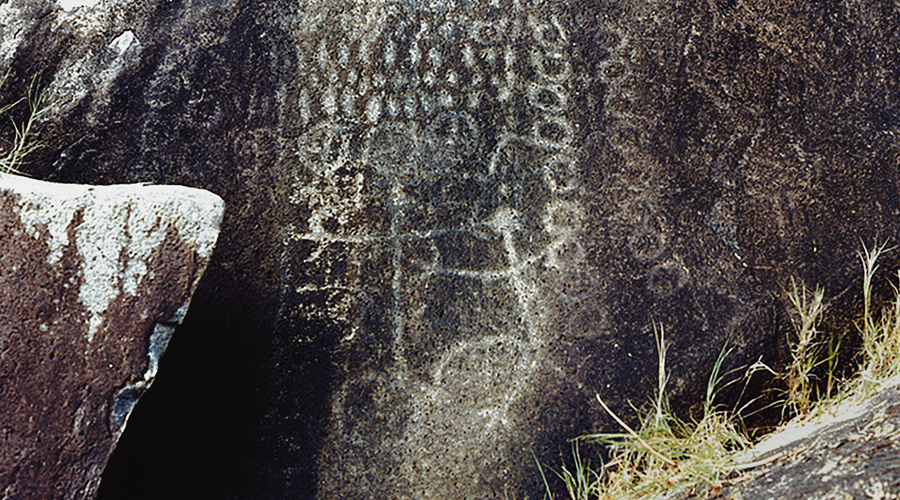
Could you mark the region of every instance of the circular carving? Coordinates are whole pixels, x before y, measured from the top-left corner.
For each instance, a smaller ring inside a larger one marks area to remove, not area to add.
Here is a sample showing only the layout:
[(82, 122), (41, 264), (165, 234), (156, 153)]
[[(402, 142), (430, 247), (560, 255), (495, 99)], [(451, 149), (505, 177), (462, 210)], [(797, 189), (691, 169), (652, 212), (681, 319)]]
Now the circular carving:
[(425, 139), (428, 167), (443, 170), (454, 170), (474, 154), (478, 147), (479, 141), (479, 134), (477, 126), (473, 118), (466, 113), (448, 111), (439, 115), (428, 125)]
[(549, 23), (543, 23), (533, 27), (535, 40), (541, 45), (545, 47), (554, 49), (562, 47), (565, 43), (565, 38), (563, 32), (557, 25)]
[(543, 165), (543, 174), (545, 182), (552, 193), (557, 193), (559, 194), (571, 192), (577, 188), (579, 183), (579, 178), (575, 163), (575, 159), (569, 155), (561, 154), (557, 154), (552, 157)]
[(534, 139), (540, 144), (547, 147), (556, 148), (568, 148), (574, 139), (574, 128), (569, 121), (561, 117), (549, 117), (535, 122), (533, 128)]
[(531, 58), (533, 67), (541, 78), (552, 83), (564, 83), (571, 76), (572, 70), (571, 64), (563, 54), (559, 53), (543, 53), (534, 51)]
[(298, 139), (298, 153), (304, 165), (318, 175), (322, 175), (335, 170), (346, 164), (351, 159), (351, 148), (352, 134), (348, 129), (335, 124), (326, 122), (315, 126), (305, 134)]
[(686, 284), (689, 278), (685, 269), (680, 265), (673, 261), (668, 261), (652, 268), (647, 279), (647, 287), (654, 293), (663, 297), (671, 295)]
[(554, 84), (548, 85), (540, 85), (532, 83), (527, 89), (527, 93), (530, 104), (542, 111), (552, 114), (559, 114), (563, 113), (568, 109), (567, 94), (562, 86)]
[(363, 159), (379, 174), (389, 181), (407, 185), (416, 182), (419, 177), (418, 172), (421, 167), (421, 144), (413, 129), (404, 123), (391, 121), (383, 123), (372, 128), (366, 138)]

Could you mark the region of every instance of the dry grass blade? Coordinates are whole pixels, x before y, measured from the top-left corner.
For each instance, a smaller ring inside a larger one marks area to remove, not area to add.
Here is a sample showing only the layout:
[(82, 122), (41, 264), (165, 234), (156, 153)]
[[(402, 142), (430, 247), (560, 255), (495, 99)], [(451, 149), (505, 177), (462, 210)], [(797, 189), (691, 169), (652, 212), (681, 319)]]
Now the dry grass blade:
[(720, 477), (729, 470), (732, 461), (729, 450), (745, 448), (749, 441), (737, 428), (728, 413), (717, 411), (713, 399), (718, 391), (730, 384), (724, 380), (731, 372), (721, 374), (722, 361), (731, 351), (726, 347), (722, 349), (709, 378), (706, 397), (711, 401), (703, 401), (704, 416), (699, 422), (684, 422), (670, 411), (664, 390), (668, 379), (665, 367), (666, 344), (663, 329), (654, 325), (659, 358), (658, 388), (653, 403), (653, 413), (640, 413), (640, 427), (637, 431), (616, 415), (600, 396), (596, 395), (597, 401), (625, 432), (620, 434), (601, 434), (581, 437), (608, 445), (613, 460), (604, 468), (608, 475), (597, 491), (596, 498), (610, 499), (643, 498), (679, 485), (684, 486), (715, 489), (720, 485)]
[[(38, 120), (50, 109), (42, 106), (42, 97), (38, 89), (38, 80), (34, 78), (29, 86), (28, 97), (17, 100), (0, 108), (0, 117), (8, 113), (23, 102), (27, 100), (28, 108), (28, 116), (23, 123), (12, 122), (14, 136), (10, 145), (5, 148), (0, 147), (0, 172), (16, 174), (23, 174), (18, 169), (25, 161), (26, 157), (40, 147), (40, 143), (33, 141), (34, 128)], [(8, 77), (8, 71), (0, 80), (0, 89), (4, 86)]]
[(668, 410), (668, 405), (665, 394), (665, 389), (668, 381), (668, 377), (666, 369), (666, 357), (668, 346), (665, 340), (665, 329), (654, 321), (652, 323), (657, 348), (658, 358), (657, 362), (658, 370), (657, 389), (655, 406), (656, 412), (656, 425), (659, 426), (663, 425), (665, 421), (665, 414)]
[[(668, 380), (666, 369), (666, 352), (668, 348), (663, 329), (654, 322), (658, 359), (657, 391), (652, 400), (652, 411), (639, 412), (640, 425), (633, 428), (616, 415), (598, 394), (595, 398), (625, 433), (588, 435), (580, 438), (600, 442), (608, 446), (612, 460), (602, 470), (605, 476), (592, 471), (575, 450), (575, 470), (564, 469), (558, 475), (564, 481), (571, 500), (593, 499), (616, 500), (651, 498), (676, 486), (690, 487), (691, 498), (720, 490), (721, 476), (761, 466), (782, 457), (778, 454), (759, 461), (737, 464), (733, 452), (747, 448), (751, 442), (737, 425), (732, 414), (718, 410), (714, 400), (718, 392), (732, 383), (725, 380), (733, 371), (720, 375), (724, 358), (732, 351), (723, 347), (709, 378), (701, 421), (682, 422), (670, 411), (665, 391)], [(795, 310), (793, 335), (788, 336), (792, 361), (783, 374), (758, 361), (747, 372), (767, 371), (788, 384), (787, 396), (783, 403), (797, 417), (810, 418), (821, 412), (829, 412), (841, 402), (851, 398), (863, 398), (890, 379), (900, 376), (900, 285), (894, 286), (894, 301), (876, 311), (872, 287), (877, 260), (888, 248), (877, 242), (871, 250), (864, 247), (860, 257), (863, 267), (863, 312), (857, 327), (862, 343), (857, 376), (851, 381), (836, 381), (835, 368), (844, 333), (823, 339), (817, 325), (825, 309), (824, 290), (817, 288), (811, 292), (800, 281), (792, 280), (785, 292)], [(826, 377), (817, 379), (819, 387), (824, 384), (825, 390), (820, 392), (814, 370), (825, 365)]]
[(651, 446), (637, 433), (626, 423), (622, 420), (609, 408), (598, 394), (596, 394), (596, 398), (607, 413), (635, 439), (645, 447), (647, 451), (671, 466), (677, 466), (676, 462), (658, 452)]
[(864, 357), (860, 365), (860, 375), (854, 389), (866, 395), (882, 381), (900, 372), (900, 291), (894, 286), (895, 297), (891, 306), (882, 308), (876, 316), (872, 301), (872, 280), (878, 268), (876, 263), (878, 258), (888, 250), (886, 242), (880, 245), (876, 242), (871, 250), (864, 247), (859, 256), (863, 266), (863, 317), (858, 329), (862, 339)]
[(825, 291), (818, 286), (811, 294), (803, 283), (791, 278), (791, 289), (786, 293), (798, 317), (793, 321), (795, 329), (796, 339), (789, 339), (792, 359), (784, 379), (787, 385), (787, 399), (785, 407), (793, 414), (804, 414), (809, 412), (813, 403), (813, 385), (810, 380), (812, 372), (822, 362), (819, 358), (823, 345), (819, 338), (817, 325), (825, 309), (823, 301)]

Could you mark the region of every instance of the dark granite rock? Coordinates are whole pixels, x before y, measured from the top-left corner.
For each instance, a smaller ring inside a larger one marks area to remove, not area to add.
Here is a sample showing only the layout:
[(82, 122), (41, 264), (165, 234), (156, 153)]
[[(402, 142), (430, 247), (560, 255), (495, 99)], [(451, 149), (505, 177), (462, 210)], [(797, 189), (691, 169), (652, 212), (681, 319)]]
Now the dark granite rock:
[[(814, 419), (791, 423), (769, 436), (740, 459), (744, 463), (761, 465), (746, 471), (738, 478), (728, 482), (717, 494), (707, 496), (711, 499), (748, 500), (777, 498), (786, 500), (863, 498), (888, 499), (900, 497), (900, 387), (896, 378), (867, 399), (846, 401)], [(679, 498), (697, 498), (686, 492), (666, 497), (672, 500)]]
[(682, 411), (698, 401), (711, 366), (726, 340), (736, 348), (728, 362), (783, 362), (786, 306), (779, 287), (794, 275), (840, 298), (830, 310), (837, 317), (851, 303), (860, 241), (900, 237), (897, 168), (898, 8), (893, 2), (565, 1), (524, 0), (351, 2), (347, 1), (113, 1), (66, 11), (52, 2), (9, 0), (0, 6), (0, 71), (8, 67), (20, 93), (33, 73), (42, 68), (49, 98), (59, 103), (43, 129), (46, 146), (32, 173), (65, 181), (180, 183), (212, 190), (230, 202), (218, 251), (185, 325), (185, 343), (174, 342), (170, 368), (135, 420), (104, 483), (109, 496), (188, 498), (494, 498), (542, 495), (531, 453), (552, 464), (576, 434), (615, 426), (592, 402), (596, 390), (625, 415), (628, 401), (645, 402), (655, 381), (654, 320), (668, 332), (672, 398)]
[(0, 270), (0, 471), (0, 495), (5, 499), (93, 499), (104, 467), (138, 399), (153, 382), (162, 355), (177, 324), (181, 322), (214, 247), (224, 207), (220, 197), (196, 189), (135, 185), (104, 187), (54, 184), (0, 174), (0, 252), (5, 260)]

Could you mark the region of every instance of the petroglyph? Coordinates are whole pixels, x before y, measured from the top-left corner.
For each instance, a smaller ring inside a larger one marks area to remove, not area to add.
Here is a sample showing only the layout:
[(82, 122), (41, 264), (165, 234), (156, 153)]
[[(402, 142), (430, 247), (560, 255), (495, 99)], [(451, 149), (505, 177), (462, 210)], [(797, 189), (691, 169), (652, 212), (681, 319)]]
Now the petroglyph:
[[(574, 73), (566, 30), (551, 4), (496, 1), (480, 8), (381, 4), (353, 12), (346, 28), (297, 37), (299, 66), (306, 71), (295, 88), (286, 89), (285, 116), (297, 124), (297, 136), (287, 146), (298, 167), (292, 173), (291, 203), (300, 217), (285, 230), (283, 268), (286, 277), (281, 322), (329, 320), (345, 324), (346, 380), (335, 392), (330, 444), (323, 452), (323, 488), (370, 481), (368, 493), (400, 498), (410, 495), (463, 497), (497, 478), (475, 476), (471, 484), (459, 484), (450, 473), (495, 462), (516, 425), (508, 409), (532, 387), (528, 384), (547, 342), (539, 301), (547, 280), (584, 258), (578, 233), (583, 210), (579, 200), (580, 179), (575, 155), (576, 127), (568, 116)], [(428, 492), (408, 492), (396, 481), (433, 485)], [(436, 454), (442, 461), (432, 467), (422, 454)], [(338, 491), (324, 491), (325, 497), (342, 495)], [(389, 297), (377, 285), (388, 283)]]
[[(622, 416), (646, 400), (655, 386), (653, 322), (664, 327), (669, 342), (673, 409), (684, 414), (704, 396), (705, 375), (726, 342), (734, 349), (726, 364), (782, 363), (786, 302), (778, 287), (793, 276), (835, 290), (851, 289), (858, 242), (899, 236), (897, 84), (900, 55), (892, 27), (900, 25), (900, 9), (822, 6), (760, 10), (761, 2), (642, 2), (555, 0), (307, 0), (190, 2), (107, 0), (67, 11), (54, 2), (0, 0), (0, 74), (9, 74), (4, 99), (23, 97), (36, 69), (43, 68), (49, 101), (61, 102), (39, 124), (43, 147), (27, 166), (30, 174), (63, 182), (188, 184), (222, 194), (229, 206), (218, 250), (197, 296), (181, 352), (170, 359), (169, 394), (149, 406), (105, 479), (110, 498), (127, 496), (135, 482), (149, 486), (155, 499), (180, 495), (175, 483), (216, 498), (541, 498), (543, 491), (533, 457), (557, 467), (573, 436), (618, 428), (596, 402), (595, 391)], [(180, 440), (164, 425), (173, 413), (196, 439)], [(183, 476), (178, 482), (145, 480), (168, 472), (165, 464)], [(844, 294), (832, 317), (852, 312), (852, 297)], [(190, 473), (198, 459), (209, 463), (209, 473)], [(140, 39), (123, 52), (129, 29)]]

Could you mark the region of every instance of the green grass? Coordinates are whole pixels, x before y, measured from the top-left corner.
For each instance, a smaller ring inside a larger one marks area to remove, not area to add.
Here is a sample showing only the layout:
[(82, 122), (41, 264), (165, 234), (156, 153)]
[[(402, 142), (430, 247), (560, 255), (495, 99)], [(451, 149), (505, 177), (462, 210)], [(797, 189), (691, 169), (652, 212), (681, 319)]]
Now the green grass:
[[(730, 350), (723, 349), (711, 371), (703, 404), (703, 414), (699, 421), (682, 421), (670, 410), (665, 391), (668, 375), (665, 362), (667, 346), (663, 328), (654, 324), (657, 344), (658, 366), (657, 388), (648, 410), (638, 412), (639, 425), (634, 430), (609, 408), (598, 393), (597, 401), (625, 432), (583, 436), (573, 441), (574, 467), (552, 472), (565, 484), (569, 500), (612, 500), (649, 498), (675, 488), (690, 488), (694, 498), (702, 498), (721, 489), (723, 480), (758, 464), (736, 463), (736, 453), (750, 446), (751, 440), (736, 419), (739, 412), (722, 411), (715, 401), (717, 393), (740, 378), (726, 382), (730, 373), (721, 374), (721, 367)], [(872, 292), (877, 259), (889, 250), (886, 245), (876, 243), (870, 250), (864, 246), (859, 256), (863, 269), (862, 291), (863, 308), (853, 331), (827, 335), (819, 330), (819, 323), (826, 308), (825, 291), (818, 287), (812, 291), (793, 278), (784, 292), (793, 309), (794, 329), (788, 339), (791, 355), (789, 365), (780, 371), (758, 363), (747, 369), (748, 374), (763, 368), (774, 375), (786, 386), (780, 403), (784, 409), (782, 416), (804, 419), (832, 411), (842, 400), (867, 398), (888, 380), (900, 374), (900, 285), (894, 286), (894, 298), (887, 307), (874, 307)], [(847, 380), (839, 380), (836, 371), (842, 343), (846, 335), (859, 335), (861, 350), (847, 357), (856, 363), (855, 375)], [(577, 444), (581, 441), (593, 441), (607, 445), (611, 459), (597, 469), (582, 457)], [(541, 463), (538, 468), (547, 490), (545, 498), (554, 499)]]
[[(37, 90), (39, 86), (35, 77), (30, 83), (27, 96), (17, 100), (0, 108), (0, 119), (4, 118), (12, 111), (20, 106), (27, 106), (27, 116), (22, 123), (10, 118), (10, 123), (13, 128), (13, 136), (11, 141), (6, 143), (0, 143), (0, 172), (10, 174), (17, 174), (22, 175), (20, 168), (25, 162), (26, 157), (40, 147), (40, 143), (34, 140), (35, 127), (38, 119), (48, 111), (48, 107), (43, 106), (41, 93)], [(7, 73), (0, 80), (0, 90), (5, 86), (9, 74)]]
[[(886, 244), (876, 245), (870, 250), (865, 249), (859, 256), (864, 268), (863, 292), (864, 312), (862, 321), (856, 325), (862, 341), (863, 353), (859, 375), (850, 383), (850, 390), (863, 396), (868, 396), (872, 390), (878, 388), (882, 382), (900, 373), (900, 290), (893, 284), (894, 298), (893, 303), (875, 312), (872, 302), (872, 279), (877, 269), (876, 261), (886, 250)], [(900, 281), (900, 272), (897, 273), (898, 281)]]
[(790, 415), (805, 414), (810, 411), (815, 400), (813, 373), (822, 363), (821, 354), (824, 346), (817, 326), (825, 308), (823, 301), (825, 291), (818, 286), (811, 294), (806, 286), (792, 278), (790, 283), (791, 287), (786, 294), (794, 309), (795, 315), (794, 322), (795, 338), (788, 337), (790, 347), (791, 361), (781, 378), (786, 384), (784, 407)]

